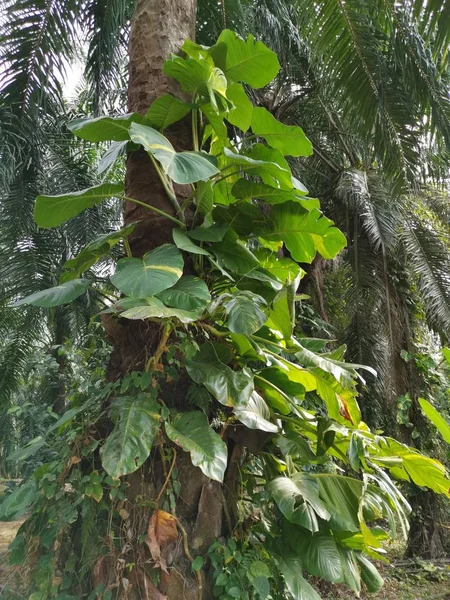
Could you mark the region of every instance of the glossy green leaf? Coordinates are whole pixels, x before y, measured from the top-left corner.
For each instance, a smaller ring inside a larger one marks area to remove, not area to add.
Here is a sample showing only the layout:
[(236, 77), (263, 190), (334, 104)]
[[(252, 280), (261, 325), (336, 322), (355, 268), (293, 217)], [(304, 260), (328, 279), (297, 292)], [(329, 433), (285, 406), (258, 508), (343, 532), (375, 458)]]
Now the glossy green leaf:
[(105, 183), (96, 186), (75, 192), (53, 196), (41, 195), (37, 197), (34, 212), (34, 218), (38, 226), (45, 228), (51, 228), (59, 225), (76, 216), (86, 209), (91, 208), (109, 198), (119, 197), (123, 194), (123, 183)]
[(40, 291), (20, 300), (10, 304), (9, 306), (14, 307), (25, 305), (30, 305), (45, 308), (49, 308), (67, 304), (71, 302), (86, 292), (91, 283), (89, 280), (75, 279), (61, 284), (52, 288)]
[(148, 457), (159, 428), (159, 404), (148, 394), (142, 394), (136, 397), (121, 397), (116, 399), (114, 408), (118, 417), (118, 421), (102, 447), (100, 453), (103, 467), (108, 474), (115, 479), (135, 471), (143, 464)]
[(4, 497), (0, 504), (0, 521), (11, 521), (22, 517), (27, 511), (38, 495), (38, 491), (35, 482), (31, 479), (18, 487), (10, 494)]
[(379, 591), (383, 585), (384, 581), (380, 574), (374, 565), (362, 554), (357, 553), (356, 557), (361, 569), (361, 576), (363, 580), (366, 585), (367, 589), (370, 593), (375, 593)]
[(326, 506), (319, 496), (319, 487), (317, 482), (306, 474), (299, 473), (290, 478), (286, 477), (279, 477), (271, 481), (267, 486), (269, 492), (277, 504), (280, 510), (287, 519), (293, 523), (304, 526), (314, 532), (318, 530), (317, 519), (312, 518), (302, 506), (303, 502), (307, 503), (321, 519), (327, 520), (331, 518)]
[(261, 88), (268, 84), (278, 73), (280, 66), (276, 54), (260, 41), (256, 41), (252, 35), (248, 35), (245, 41), (235, 33), (227, 29), (222, 31), (217, 41), (216, 46), (223, 44), (226, 46), (225, 64), (219, 66), (222, 66), (228, 78), (236, 82), (243, 82), (248, 84), (254, 88)]
[(245, 132), (250, 128), (252, 118), (253, 106), (246, 93), (242, 85), (238, 83), (233, 84), (228, 86), (227, 91), (227, 99), (233, 104), (233, 108), (229, 110), (225, 117), (230, 123), (238, 127)]
[(255, 233), (268, 240), (282, 240), (295, 260), (308, 263), (312, 262), (317, 252), (324, 258), (330, 259), (335, 257), (346, 244), (346, 238), (340, 230), (333, 226), (333, 222), (322, 215), (318, 209), (307, 211), (297, 203), (290, 202), (272, 207), (269, 217), (256, 228)]
[(248, 291), (240, 291), (225, 295), (222, 298), (222, 304), (225, 310), (227, 327), (234, 333), (241, 333), (245, 335), (251, 335), (260, 329), (265, 322), (267, 318), (264, 310), (267, 305), (266, 301), (260, 296)]
[(339, 531), (360, 531), (360, 525), (358, 513), (363, 491), (363, 485), (361, 481), (340, 475), (326, 474), (315, 474), (310, 476), (318, 483), (319, 489), (319, 495), (321, 499), (325, 504), (331, 516), (329, 523), (331, 529)]
[[(259, 161), (269, 163), (269, 166), (256, 170), (252, 170), (252, 173), (259, 176), (265, 184), (280, 188), (284, 190), (292, 190), (294, 186), (290, 167), (285, 157), (278, 149), (267, 146), (261, 143), (253, 145), (247, 153), (248, 157), (255, 161)], [(278, 166), (278, 171), (270, 166), (274, 164)]]
[(98, 169), (98, 173), (102, 174), (110, 168), (118, 159), (126, 154), (127, 145), (127, 141), (116, 141), (111, 143), (109, 147), (102, 157), (99, 162)]
[(446, 469), (441, 463), (428, 457), (418, 454), (411, 453), (402, 456), (403, 466), (414, 483), (419, 486), (427, 487), (436, 492), (450, 497), (450, 481), (446, 475)]
[(211, 214), (213, 208), (214, 200), (214, 194), (212, 185), (211, 181), (204, 182), (202, 181), (197, 183), (197, 184), (194, 196), (194, 202), (200, 214), (207, 216)]
[(209, 342), (202, 345), (199, 350), (193, 357), (186, 360), (186, 367), (189, 374), (196, 383), (203, 384), (218, 401), (227, 406), (242, 407), (246, 405), (254, 389), (253, 379), (248, 373), (241, 370), (234, 371), (227, 364), (234, 358), (228, 347), (215, 342)]
[(212, 242), (218, 242), (222, 241), (229, 228), (227, 224), (218, 223), (212, 225), (208, 227), (203, 227), (201, 226), (186, 232), (188, 236), (197, 241)]
[(419, 403), (423, 412), (430, 420), (435, 426), (445, 441), (450, 445), (450, 425), (433, 406), (426, 400), (422, 398), (419, 398)]
[(173, 286), (156, 295), (166, 305), (174, 308), (191, 311), (204, 308), (211, 298), (207, 285), (202, 279), (192, 276), (184, 276)]
[(310, 156), (312, 153), (312, 145), (300, 127), (296, 126), (286, 125), (277, 120), (268, 110), (263, 107), (255, 107), (253, 110), (251, 127), (254, 134), (264, 138), (270, 146), (279, 150), (283, 155), (302, 156)]
[(205, 415), (201, 412), (197, 411), (180, 413), (170, 422), (166, 422), (165, 427), (167, 435), (171, 440), (186, 451), (190, 453), (193, 465), (199, 467), (205, 475), (211, 479), (222, 482), (227, 464), (227, 447), (225, 443), (217, 433), (211, 428)]
[(308, 545), (307, 552), (305, 553), (303, 563), (306, 570), (312, 575), (328, 581), (336, 583), (341, 581), (343, 572), (340, 552), (334, 539), (329, 533), (318, 533), (313, 535)]
[(144, 123), (146, 118), (137, 113), (132, 113), (126, 115), (115, 117), (103, 116), (95, 118), (85, 118), (74, 120), (68, 124), (68, 128), (75, 136), (91, 142), (118, 141), (122, 141), (129, 140), (129, 130), (131, 123), (135, 122)]
[(167, 127), (174, 123), (175, 123), (182, 119), (191, 112), (191, 106), (188, 104), (176, 98), (170, 94), (166, 93), (154, 101), (146, 113), (146, 119), (151, 126), (162, 131)]
[(201, 180), (205, 180), (218, 173), (215, 158), (204, 152), (187, 151), (183, 152), (176, 152), (169, 140), (153, 128), (143, 125), (133, 123), (130, 128), (130, 138), (136, 143), (140, 144), (160, 162), (164, 170), (167, 174), (174, 182), (182, 184), (194, 183)]
[(279, 431), (279, 427), (270, 421), (270, 411), (264, 399), (254, 390), (248, 402), (245, 406), (237, 408), (234, 411), (235, 417), (250, 429), (255, 429), (272, 433), (275, 433)]
[(164, 318), (168, 319), (175, 318), (184, 323), (190, 323), (195, 321), (201, 317), (202, 310), (198, 309), (189, 311), (166, 306), (158, 297), (149, 297), (142, 299), (127, 298), (119, 302), (118, 308), (126, 309), (119, 315), (123, 318), (134, 320), (138, 320), (150, 318)]
[(204, 255), (209, 256), (210, 254), (208, 251), (193, 243), (186, 233), (186, 232), (180, 229), (174, 228), (172, 231), (172, 235), (175, 245), (180, 249), (193, 254)]
[(284, 340), (290, 340), (292, 335), (293, 327), (293, 316), (291, 309), (290, 293), (289, 289), (286, 285), (283, 289), (278, 292), (272, 303), (267, 322), (267, 327), (273, 330), (280, 332)]
[(63, 266), (63, 272), (60, 279), (61, 283), (78, 277), (92, 266), (101, 258), (107, 255), (116, 244), (132, 233), (137, 223), (132, 223), (117, 231), (102, 235), (90, 243), (75, 257), (65, 262)]
[[(235, 171), (230, 168), (233, 167), (238, 167), (243, 171), (260, 176), (264, 173), (272, 180), (289, 182), (289, 186), (291, 179), (290, 171), (276, 162), (262, 158), (257, 158), (250, 155), (236, 153), (226, 148), (224, 148), (223, 152), (228, 161), (230, 173)], [(252, 149), (252, 153), (254, 154), (254, 149)]]
[(112, 283), (122, 292), (136, 298), (144, 298), (152, 296), (173, 286), (182, 276), (183, 262), (181, 253), (174, 245), (165, 244), (144, 255), (143, 259), (133, 258), (124, 258), (118, 261), (116, 273), (111, 278)]
[(297, 202), (308, 210), (315, 208), (319, 208), (320, 204), (318, 200), (314, 199), (305, 199), (304, 195), (300, 195), (294, 191), (285, 190), (262, 183), (255, 182), (251, 180), (241, 178), (233, 185), (232, 194), (237, 198), (250, 202), (255, 199), (259, 199), (269, 204), (281, 204), (290, 201)]
[(306, 581), (302, 575), (302, 563), (300, 558), (285, 554), (279, 561), (280, 570), (285, 580), (288, 589), (294, 600), (321, 600), (321, 598), (314, 588)]

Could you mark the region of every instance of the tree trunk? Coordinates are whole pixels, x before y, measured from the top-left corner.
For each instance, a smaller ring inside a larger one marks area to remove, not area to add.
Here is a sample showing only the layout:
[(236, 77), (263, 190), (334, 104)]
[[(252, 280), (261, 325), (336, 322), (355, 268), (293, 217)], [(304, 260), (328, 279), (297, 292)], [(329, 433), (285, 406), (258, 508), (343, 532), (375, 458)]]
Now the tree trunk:
[[(129, 581), (117, 597), (180, 600), (195, 600), (211, 597), (203, 571), (192, 573), (191, 558), (205, 553), (213, 540), (220, 536), (222, 531), (224, 498), (221, 485), (206, 478), (200, 470), (192, 465), (189, 455), (180, 450), (177, 455), (169, 444), (162, 442), (141, 469), (128, 478), (127, 502), (125, 508), (129, 515), (125, 523), (128, 541), (133, 545), (130, 555), (136, 566), (131, 575), (124, 575)], [(153, 100), (168, 92), (180, 98), (179, 84), (166, 78), (162, 72), (164, 61), (171, 53), (177, 53), (186, 38), (193, 39), (195, 34), (196, 0), (139, 0), (131, 28), (128, 102), (130, 111), (145, 113)], [(161, 341), (162, 331), (156, 324), (123, 320), (106, 322), (105, 327), (113, 348), (108, 373), (109, 379), (116, 379), (130, 372), (143, 369)], [(140, 151), (128, 155), (125, 194), (174, 215), (176, 210), (168, 198), (147, 153)], [(140, 256), (163, 243), (173, 243), (171, 233), (173, 226), (171, 222), (129, 202), (125, 209), (124, 216), (125, 224), (140, 220), (129, 241), (133, 256)], [(177, 517), (176, 539), (160, 548), (167, 570), (160, 568), (152, 552), (137, 539), (149, 529), (152, 513), (156, 519), (158, 507), (164, 507)], [(172, 458), (176, 467), (180, 490), (174, 507), (168, 508), (158, 496), (170, 477)], [(190, 122), (182, 122), (164, 131), (178, 150), (191, 148)], [(184, 410), (185, 386), (181, 381), (175, 384), (168, 384), (163, 392), (165, 404)], [(175, 186), (175, 192), (181, 204), (190, 192), (189, 186)], [(97, 564), (96, 571), (102, 571), (102, 564)], [(164, 347), (171, 341), (166, 339)], [(233, 470), (229, 469), (229, 479)]]

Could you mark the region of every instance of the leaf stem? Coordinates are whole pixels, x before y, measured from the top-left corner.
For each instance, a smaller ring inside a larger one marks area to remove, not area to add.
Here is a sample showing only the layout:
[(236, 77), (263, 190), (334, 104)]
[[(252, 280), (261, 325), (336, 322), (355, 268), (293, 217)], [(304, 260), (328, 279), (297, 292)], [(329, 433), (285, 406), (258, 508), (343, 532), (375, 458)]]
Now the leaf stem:
[(177, 212), (180, 207), (178, 201), (171, 185), (164, 173), (159, 166), (156, 160), (151, 153), (148, 153), (150, 158), (157, 173), (168, 197)]
[(124, 247), (127, 257), (132, 258), (133, 255), (132, 254), (131, 248), (127, 237), (124, 237), (123, 239)]
[(141, 206), (162, 216), (166, 218), (179, 225), (180, 227), (185, 228), (185, 223), (184, 223), (175, 217), (153, 206), (133, 198), (126, 196), (121, 196), (121, 199), (125, 201), (129, 201)]

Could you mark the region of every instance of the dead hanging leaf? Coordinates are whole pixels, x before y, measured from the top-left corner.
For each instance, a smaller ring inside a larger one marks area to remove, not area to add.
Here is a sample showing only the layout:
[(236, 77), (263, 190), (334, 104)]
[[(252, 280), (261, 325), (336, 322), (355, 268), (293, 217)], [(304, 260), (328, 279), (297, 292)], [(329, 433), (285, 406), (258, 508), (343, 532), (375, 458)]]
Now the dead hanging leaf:
[(126, 520), (128, 519), (130, 515), (129, 515), (128, 511), (125, 510), (127, 509), (122, 508), (119, 512), (120, 517), (124, 520)]
[(131, 579), (133, 583), (138, 589), (140, 594), (140, 598), (144, 600), (167, 600), (167, 596), (161, 593), (155, 586), (152, 582), (145, 574), (141, 569), (135, 569), (131, 575)]
[(146, 539), (146, 543), (149, 548), (151, 555), (157, 566), (167, 572), (167, 554), (168, 546), (174, 543), (178, 538), (178, 533), (176, 519), (173, 515), (164, 511), (158, 509), (153, 512), (151, 517)]
[(81, 458), (77, 456), (71, 456), (69, 460), (69, 465), (79, 464), (77, 463), (81, 462)]

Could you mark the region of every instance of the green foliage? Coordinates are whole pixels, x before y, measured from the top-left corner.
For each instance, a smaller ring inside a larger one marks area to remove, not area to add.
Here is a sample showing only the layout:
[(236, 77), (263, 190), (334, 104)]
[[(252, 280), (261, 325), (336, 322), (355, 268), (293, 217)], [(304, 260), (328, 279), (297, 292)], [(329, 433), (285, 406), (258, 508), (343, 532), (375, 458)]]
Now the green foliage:
[[(345, 584), (359, 593), (361, 576), (373, 590), (380, 584), (376, 569), (364, 558), (359, 569), (358, 556), (382, 559), (381, 534), (374, 522), (386, 517), (393, 537), (398, 520), (406, 533), (409, 506), (393, 479), (410, 481), (449, 496), (449, 482), (443, 465), (392, 439), (371, 432), (362, 420), (356, 397), (357, 367), (342, 362), (343, 347), (330, 353), (313, 350), (315, 343), (294, 335), (296, 289), (303, 272), (295, 262), (311, 263), (317, 255), (333, 259), (346, 244), (346, 237), (321, 212), (317, 201), (306, 197), (306, 187), (294, 176), (284, 155), (309, 157), (312, 146), (300, 127), (284, 125), (263, 108), (248, 109), (250, 101), (240, 83), (256, 88), (269, 84), (278, 71), (276, 54), (250, 36), (246, 41), (225, 30), (212, 48), (185, 41), (184, 56), (172, 56), (165, 64), (164, 73), (175, 78), (190, 98), (186, 105), (164, 96), (144, 116), (103, 117), (76, 123), (72, 133), (90, 141), (130, 142), (129, 152), (141, 146), (147, 151), (170, 201), (177, 207), (178, 219), (150, 205), (146, 208), (178, 224), (173, 234), (175, 245), (165, 244), (136, 259), (126, 242), (127, 257), (119, 260), (110, 281), (124, 296), (108, 307), (108, 317), (157, 322), (161, 327), (161, 342), (141, 373), (131, 372), (123, 380), (101, 385), (88, 399), (77, 396), (75, 404), (47, 435), (59, 435), (64, 461), (51, 461), (38, 468), (32, 476), (41, 493), (23, 531), (35, 536), (42, 522), (47, 523), (37, 539), (42, 555), (34, 572), (36, 592), (46, 599), (75, 586), (74, 581), (53, 583), (55, 539), (85, 517), (86, 502), (98, 504), (96, 538), (97, 557), (121, 550), (120, 536), (113, 535), (127, 518), (118, 503), (126, 498), (127, 477), (158, 451), (165, 462), (168, 439), (190, 455), (192, 462), (209, 478), (222, 483), (229, 459), (227, 445), (215, 429), (244, 428), (263, 431), (260, 444), (248, 449), (257, 456), (247, 460), (241, 482), (260, 512), (241, 552), (232, 538), (225, 546), (217, 543), (210, 552), (218, 598), (285, 597), (285, 588), (294, 598), (316, 600), (319, 596), (303, 574)], [(121, 184), (105, 184), (63, 196), (39, 196), (36, 207), (37, 222), (48, 227), (60, 224), (101, 201), (117, 195), (128, 202), (143, 203), (121, 195)], [(176, 393), (172, 399), (165, 386), (186, 376), (209, 392), (196, 403), (203, 410), (184, 412)], [(170, 140), (157, 130), (191, 112), (193, 151), (176, 152)], [(102, 437), (83, 425), (86, 412), (100, 430), (106, 403), (111, 405), (110, 416), (115, 425), (98, 451)], [(175, 460), (159, 493), (171, 509), (177, 493)], [(192, 192), (180, 211), (173, 183), (192, 184)], [(224, 119), (243, 130), (238, 139), (230, 139)], [(348, 474), (341, 475), (321, 469), (329, 462)], [(85, 265), (86, 248), (70, 267)], [(190, 568), (199, 575), (204, 562), (195, 559)], [(189, 256), (189, 275), (183, 276), (185, 259), (180, 249)], [(61, 488), (61, 481), (70, 486), (71, 500)], [(83, 537), (92, 529), (90, 516)], [(76, 279), (61, 285), (74, 288)]]

